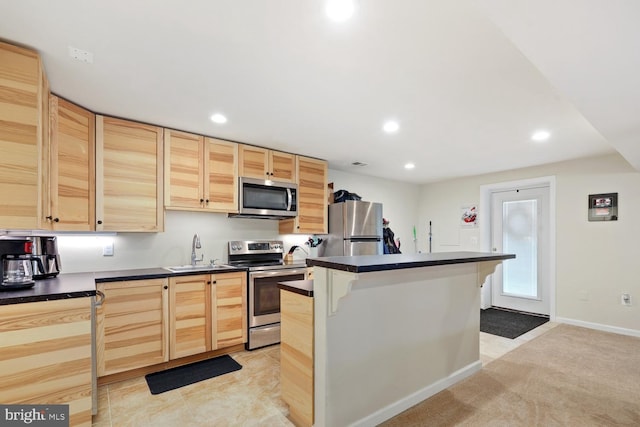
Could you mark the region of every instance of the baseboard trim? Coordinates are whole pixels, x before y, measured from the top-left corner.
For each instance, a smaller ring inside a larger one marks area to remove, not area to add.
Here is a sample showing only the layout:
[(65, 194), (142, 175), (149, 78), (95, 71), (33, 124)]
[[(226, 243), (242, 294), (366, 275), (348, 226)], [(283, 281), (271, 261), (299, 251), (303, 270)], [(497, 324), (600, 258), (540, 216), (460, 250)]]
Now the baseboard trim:
[(557, 317), (553, 320), (559, 323), (563, 323), (575, 326), (585, 327), (586, 328), (619, 334), (624, 335), (636, 337), (640, 337), (640, 330), (636, 330), (632, 329), (617, 327), (609, 325), (602, 324), (578, 320), (567, 318)]
[(385, 421), (417, 404), (479, 371), (482, 367), (482, 362), (479, 360), (468, 365), (453, 373), (447, 377), (409, 395), (404, 398), (389, 405), (351, 424), (351, 426), (364, 427), (376, 426)]

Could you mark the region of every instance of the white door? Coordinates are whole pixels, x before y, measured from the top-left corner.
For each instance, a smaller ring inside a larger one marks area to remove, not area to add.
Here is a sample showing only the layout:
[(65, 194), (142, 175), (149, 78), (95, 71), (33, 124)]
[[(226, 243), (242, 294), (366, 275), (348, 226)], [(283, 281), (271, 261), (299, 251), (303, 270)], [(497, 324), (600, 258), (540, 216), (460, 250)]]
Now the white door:
[(550, 315), (550, 276), (549, 272), (550, 230), (549, 186), (543, 187), (529, 188), (492, 192), (491, 197), (492, 245), (493, 251), (516, 254), (516, 258), (504, 261), (497, 269), (492, 282), (492, 305), (516, 310)]

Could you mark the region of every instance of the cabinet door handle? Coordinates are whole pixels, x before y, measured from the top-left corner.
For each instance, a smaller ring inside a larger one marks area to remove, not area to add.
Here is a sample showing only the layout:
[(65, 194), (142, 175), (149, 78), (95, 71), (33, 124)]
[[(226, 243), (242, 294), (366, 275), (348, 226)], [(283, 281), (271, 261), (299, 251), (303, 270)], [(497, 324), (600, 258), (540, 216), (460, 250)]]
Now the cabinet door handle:
[(96, 300), (95, 303), (95, 307), (101, 307), (106, 298), (105, 294), (99, 290), (96, 290), (96, 295), (100, 297), (100, 299)]
[(57, 217), (52, 220), (57, 223), (58, 222), (61, 220)]
[(97, 223), (99, 225), (101, 225), (103, 223), (102, 220), (98, 220)]
[(212, 282), (211, 281), (207, 281), (207, 285), (211, 285)]
[(207, 199), (205, 200), (206, 204), (209, 204), (209, 199)]
[(215, 280), (214, 279), (213, 284), (216, 284), (218, 282)]
[(46, 216), (46, 218), (45, 216), (46, 220), (50, 221), (54, 219), (53, 218), (52, 216)]
[(202, 197), (200, 200), (200, 203), (203, 203), (204, 201), (204, 200)]
[(165, 290), (169, 288), (168, 287), (167, 285), (163, 285), (165, 286), (163, 287)]

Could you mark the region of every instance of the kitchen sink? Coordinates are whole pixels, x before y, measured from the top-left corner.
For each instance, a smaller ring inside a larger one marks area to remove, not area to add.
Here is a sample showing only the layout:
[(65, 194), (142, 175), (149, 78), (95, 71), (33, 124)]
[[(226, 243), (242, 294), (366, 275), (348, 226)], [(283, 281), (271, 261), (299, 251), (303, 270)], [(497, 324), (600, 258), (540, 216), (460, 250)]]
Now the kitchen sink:
[(214, 265), (195, 265), (197, 266), (188, 265), (165, 267), (163, 268), (174, 273), (191, 272), (217, 271), (218, 270), (233, 269), (234, 267), (227, 265), (218, 264)]

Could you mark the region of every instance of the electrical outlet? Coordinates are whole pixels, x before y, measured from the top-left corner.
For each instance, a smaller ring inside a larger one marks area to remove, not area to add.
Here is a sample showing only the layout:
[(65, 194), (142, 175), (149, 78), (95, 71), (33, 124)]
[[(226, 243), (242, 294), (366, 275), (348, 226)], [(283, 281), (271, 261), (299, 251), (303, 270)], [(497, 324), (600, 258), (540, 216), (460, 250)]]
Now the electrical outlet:
[(621, 296), (621, 304), (627, 306), (631, 306), (632, 304), (631, 298), (630, 294), (626, 293), (623, 293)]
[(108, 243), (105, 243), (103, 246), (103, 256), (113, 256), (114, 254), (114, 243), (112, 242)]

